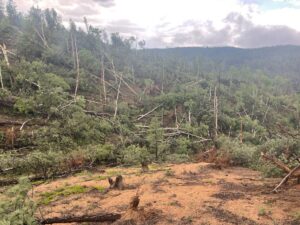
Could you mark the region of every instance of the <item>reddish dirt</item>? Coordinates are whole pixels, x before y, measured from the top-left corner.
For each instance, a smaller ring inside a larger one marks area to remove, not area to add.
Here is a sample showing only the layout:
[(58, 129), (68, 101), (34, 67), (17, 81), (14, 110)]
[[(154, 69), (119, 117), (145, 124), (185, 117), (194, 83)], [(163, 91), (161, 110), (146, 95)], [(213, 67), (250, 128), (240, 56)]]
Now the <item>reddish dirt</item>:
[[(300, 225), (300, 207), (300, 185), (290, 184), (279, 193), (275, 194), (270, 193), (272, 189), (281, 179), (264, 179), (259, 172), (241, 168), (229, 168), (221, 170), (213, 169), (210, 164), (204, 163), (189, 164), (153, 166), (149, 173), (141, 173), (139, 168), (119, 168), (107, 169), (105, 173), (84, 173), (67, 178), (57, 180), (35, 187), (33, 195), (36, 202), (40, 199), (42, 193), (52, 191), (62, 187), (77, 185), (88, 187), (102, 186), (106, 188), (110, 187), (107, 180), (103, 180), (103, 176), (122, 174), (126, 188), (122, 190), (112, 190), (102, 193), (95, 189), (81, 194), (75, 194), (65, 197), (59, 197), (49, 204), (40, 206), (38, 211), (42, 213), (44, 218), (70, 214), (74, 215), (95, 214), (99, 212), (117, 212), (133, 218), (124, 222), (119, 221), (114, 224), (155, 224), (162, 225), (166, 224), (181, 225), (187, 224), (208, 225), (218, 225), (237, 224), (256, 225), (260, 224), (273, 225)], [(127, 210), (130, 200), (137, 192), (140, 196), (140, 210), (129, 216)]]

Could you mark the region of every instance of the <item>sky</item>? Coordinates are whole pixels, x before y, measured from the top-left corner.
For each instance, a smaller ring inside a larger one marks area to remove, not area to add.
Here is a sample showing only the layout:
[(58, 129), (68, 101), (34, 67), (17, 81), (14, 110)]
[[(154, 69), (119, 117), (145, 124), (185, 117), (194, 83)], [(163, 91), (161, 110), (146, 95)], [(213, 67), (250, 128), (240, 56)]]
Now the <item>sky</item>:
[(246, 48), (254, 48), (279, 45), (300, 45), (300, 0), (14, 0), (17, 4), (18, 9), (25, 12), (33, 5), (42, 8), (53, 8), (58, 11), (67, 26), (69, 19), (74, 20), (80, 26), (85, 16), (90, 24), (110, 32), (118, 32), (123, 35), (128, 36), (134, 36), (141, 40), (145, 40), (148, 48), (182, 47), (191, 46), (203, 46), (207, 47), (218, 46), (232, 46)]

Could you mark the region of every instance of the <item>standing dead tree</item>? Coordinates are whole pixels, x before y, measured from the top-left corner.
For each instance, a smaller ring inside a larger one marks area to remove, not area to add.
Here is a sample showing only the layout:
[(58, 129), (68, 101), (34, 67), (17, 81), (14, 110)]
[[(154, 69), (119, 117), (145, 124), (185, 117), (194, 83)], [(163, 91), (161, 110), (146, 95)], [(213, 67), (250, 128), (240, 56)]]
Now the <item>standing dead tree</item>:
[(122, 81), (120, 78), (117, 91), (117, 94), (115, 102), (115, 106), (114, 119), (116, 118), (118, 110), (118, 104), (120, 92), (120, 89)]
[(106, 83), (105, 78), (105, 74), (104, 61), (104, 57), (102, 57), (101, 62), (101, 70), (102, 74), (101, 75), (102, 81), (103, 91), (104, 101), (104, 105), (105, 105), (107, 101), (106, 86), (105, 81)]
[(76, 73), (77, 71), (76, 80), (75, 89), (74, 96), (75, 102), (76, 100), (77, 95), (79, 84), (80, 74), (79, 59), (78, 53), (77, 42), (76, 37), (74, 40), (75, 51), (76, 63)]
[(1, 89), (5, 90), (4, 89), (4, 85), (3, 82), (2, 71), (1, 64), (0, 67), (0, 81)]
[(218, 135), (218, 102), (217, 91), (217, 87), (215, 87), (214, 90), (214, 100), (213, 98), (214, 106), (214, 111), (215, 127), (215, 137), (219, 136)]
[(7, 65), (7, 67), (10, 67), (10, 61), (9, 63), (8, 53), (10, 53), (7, 49), (5, 44), (3, 42), (2, 46), (0, 43), (0, 48), (4, 57), (4, 59)]

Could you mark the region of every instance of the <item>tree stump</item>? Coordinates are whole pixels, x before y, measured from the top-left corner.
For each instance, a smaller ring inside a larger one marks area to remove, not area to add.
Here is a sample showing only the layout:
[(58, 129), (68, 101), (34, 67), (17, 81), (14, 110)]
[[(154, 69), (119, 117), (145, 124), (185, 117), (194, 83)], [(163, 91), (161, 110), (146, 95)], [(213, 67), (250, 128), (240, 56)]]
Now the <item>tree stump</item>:
[(147, 162), (142, 162), (141, 164), (142, 168), (142, 172), (144, 173), (149, 172), (149, 167)]
[(120, 175), (116, 177), (115, 181), (111, 178), (109, 176), (108, 180), (110, 187), (110, 189), (114, 189), (123, 190), (124, 188), (123, 177)]

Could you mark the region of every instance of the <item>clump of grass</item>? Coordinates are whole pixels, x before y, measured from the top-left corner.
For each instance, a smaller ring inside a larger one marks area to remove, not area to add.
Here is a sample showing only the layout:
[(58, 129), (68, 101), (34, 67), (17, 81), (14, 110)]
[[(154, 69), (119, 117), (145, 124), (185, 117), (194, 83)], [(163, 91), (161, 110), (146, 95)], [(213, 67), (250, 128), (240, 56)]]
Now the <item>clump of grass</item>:
[(99, 191), (99, 192), (104, 193), (106, 190), (106, 188), (102, 186), (95, 186), (93, 187)]
[(115, 170), (109, 170), (105, 173), (109, 176), (117, 176), (122, 175), (121, 171)]
[(175, 172), (170, 169), (169, 169), (165, 171), (165, 176), (166, 176), (170, 177), (175, 175)]
[(266, 216), (271, 214), (273, 213), (269, 210), (267, 210), (263, 207), (261, 207), (258, 211), (258, 215), (261, 216)]
[(193, 223), (193, 218), (190, 216), (186, 216), (188, 217), (182, 217), (181, 220), (184, 224), (189, 224)]
[(43, 180), (38, 180), (40, 181), (35, 181), (31, 182), (32, 185), (37, 186), (41, 185), (42, 184), (46, 182)]
[(88, 191), (90, 188), (83, 186), (79, 185), (75, 185), (73, 186), (68, 186), (57, 189), (53, 191), (47, 192), (41, 194), (41, 199), (39, 202), (39, 204), (48, 205), (59, 197), (63, 197), (70, 196), (70, 195), (83, 193)]
[(105, 180), (109, 177), (105, 176), (100, 176), (96, 177), (96, 179), (102, 181), (100, 180)]
[(204, 179), (203, 182), (209, 184), (214, 185), (215, 183), (213, 180), (209, 179)]
[(264, 216), (267, 215), (266, 209), (262, 207), (261, 207), (258, 212), (259, 217), (260, 216)]
[(293, 213), (294, 220), (299, 221), (300, 221), (300, 211)]

